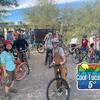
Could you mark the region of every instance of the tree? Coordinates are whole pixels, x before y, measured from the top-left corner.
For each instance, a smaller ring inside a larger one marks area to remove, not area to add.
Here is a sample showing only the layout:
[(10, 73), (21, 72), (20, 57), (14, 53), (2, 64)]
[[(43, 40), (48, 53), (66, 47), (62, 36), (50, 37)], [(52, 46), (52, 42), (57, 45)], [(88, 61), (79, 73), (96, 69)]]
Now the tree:
[(6, 16), (6, 15), (8, 11), (4, 8), (7, 8), (13, 6), (18, 6), (18, 4), (17, 0), (0, 0), (0, 19), (2, 16)]
[(16, 0), (0, 0), (0, 5), (3, 6), (9, 6), (7, 7), (12, 6), (15, 5), (13, 6), (18, 6), (18, 4)]
[(33, 7), (32, 11), (30, 11), (26, 12), (26, 17), (28, 22), (29, 20), (30, 24), (33, 24), (38, 27), (52, 26), (52, 27), (56, 25), (57, 24), (57, 20), (56, 20), (59, 14), (59, 10), (55, 4), (55, 1), (53, 0), (38, 0), (37, 3), (38, 4), (34, 7)]

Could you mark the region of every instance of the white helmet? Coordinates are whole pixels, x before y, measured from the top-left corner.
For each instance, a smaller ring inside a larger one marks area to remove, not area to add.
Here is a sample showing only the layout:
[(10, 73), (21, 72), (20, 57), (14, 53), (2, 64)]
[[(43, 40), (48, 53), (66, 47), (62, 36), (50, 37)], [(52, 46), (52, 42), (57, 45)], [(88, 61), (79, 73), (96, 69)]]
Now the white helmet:
[(59, 43), (59, 39), (58, 38), (54, 38), (52, 41), (52, 43)]
[(50, 32), (47, 34), (50, 36), (53, 34)]

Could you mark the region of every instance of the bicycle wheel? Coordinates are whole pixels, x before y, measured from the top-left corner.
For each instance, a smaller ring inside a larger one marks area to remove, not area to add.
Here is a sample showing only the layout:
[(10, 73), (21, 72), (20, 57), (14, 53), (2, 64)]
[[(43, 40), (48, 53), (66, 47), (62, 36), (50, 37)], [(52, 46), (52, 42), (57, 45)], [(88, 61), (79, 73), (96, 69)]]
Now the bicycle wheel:
[(28, 65), (25, 63), (23, 63), (17, 66), (18, 67), (15, 71), (15, 79), (18, 81), (22, 80), (23, 79), (24, 79), (28, 72)]
[(45, 51), (44, 45), (43, 44), (39, 44), (37, 48), (38, 53), (44, 53)]
[[(70, 89), (68, 84), (64, 79), (60, 78), (61, 79), (55, 78), (53, 80), (52, 79), (48, 85), (46, 93), (47, 99), (48, 100), (69, 100), (70, 93)], [(58, 82), (62, 83), (58, 86), (57, 85)]]
[(81, 58), (79, 54), (73, 53), (72, 55), (72, 59), (73, 63), (77, 64), (80, 63)]

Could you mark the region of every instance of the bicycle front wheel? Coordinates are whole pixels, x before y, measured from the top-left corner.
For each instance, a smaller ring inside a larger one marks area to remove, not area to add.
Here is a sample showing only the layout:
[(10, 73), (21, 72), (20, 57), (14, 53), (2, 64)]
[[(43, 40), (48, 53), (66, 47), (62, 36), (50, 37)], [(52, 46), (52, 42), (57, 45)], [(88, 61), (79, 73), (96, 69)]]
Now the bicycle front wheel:
[(29, 66), (25, 63), (21, 63), (23, 64), (18, 65), (15, 71), (15, 79), (18, 81), (22, 80), (23, 79), (24, 79), (28, 72), (28, 67), (26, 66)]
[(47, 99), (48, 100), (69, 100), (70, 93), (70, 89), (68, 84), (67, 81), (63, 80), (65, 79), (59, 78), (61, 79), (56, 78), (52, 80), (51, 80), (49, 84), (48, 85), (46, 93)]

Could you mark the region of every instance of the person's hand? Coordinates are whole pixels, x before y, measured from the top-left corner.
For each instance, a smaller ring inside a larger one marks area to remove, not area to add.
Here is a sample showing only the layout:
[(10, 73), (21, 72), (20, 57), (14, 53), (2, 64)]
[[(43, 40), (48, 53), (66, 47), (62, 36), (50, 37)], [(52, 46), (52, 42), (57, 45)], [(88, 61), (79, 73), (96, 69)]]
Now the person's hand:
[(51, 68), (55, 63), (55, 61), (53, 61), (50, 65)]
[(4, 76), (6, 80), (8, 77), (8, 76), (7, 72), (4, 72)]
[(62, 66), (64, 63), (65, 62), (61, 62), (60, 65)]

